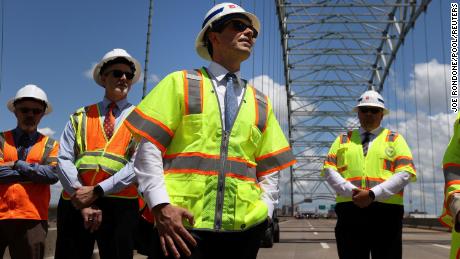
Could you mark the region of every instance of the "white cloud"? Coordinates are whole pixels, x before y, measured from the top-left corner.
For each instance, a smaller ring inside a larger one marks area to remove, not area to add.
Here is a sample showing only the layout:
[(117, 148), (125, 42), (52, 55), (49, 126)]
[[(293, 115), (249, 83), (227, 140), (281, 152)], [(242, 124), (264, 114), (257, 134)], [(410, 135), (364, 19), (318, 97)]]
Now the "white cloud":
[[(446, 64), (441, 64), (435, 59), (434, 59), (427, 63), (420, 63), (415, 65), (415, 73), (413, 70), (410, 76), (411, 78), (409, 85), (409, 89), (407, 94), (412, 103), (416, 95), (417, 97), (417, 105), (419, 109), (428, 112), (429, 108), (429, 101), (431, 104), (432, 114), (446, 112), (446, 106), (449, 105), (446, 99), (446, 92), (449, 82), (449, 77), (450, 67)], [(400, 99), (403, 95), (399, 95)]]
[(46, 136), (53, 137), (53, 136), (56, 132), (50, 128), (48, 127), (44, 128), (39, 128), (38, 131), (42, 134)]
[[(406, 120), (402, 121), (397, 124), (389, 124), (385, 126), (390, 129), (395, 130), (402, 134), (406, 140), (412, 152), (418, 176), (417, 182), (411, 183), (411, 187), (406, 187), (405, 197), (407, 206), (406, 210), (415, 209), (421, 210), (424, 199), (427, 212), (433, 215), (439, 215), (442, 207), (444, 180), (442, 169), (442, 161), (445, 150), (450, 139), (450, 134), (452, 126), (456, 118), (456, 114), (452, 114), (439, 113), (431, 116), (423, 112), (419, 112), (418, 118), (412, 113), (406, 114)], [(404, 111), (398, 111), (398, 114), (403, 115)], [(412, 205), (410, 202), (410, 196), (412, 196)], [(412, 195), (410, 195), (410, 190), (412, 190)], [(432, 126), (430, 130), (430, 121)]]
[(83, 72), (85, 73), (83, 73), (85, 77), (92, 80), (93, 78), (93, 71), (95, 67), (98, 63), (94, 63), (96, 62), (92, 63), (91, 68), (85, 71)]
[(160, 77), (156, 74), (150, 74), (148, 77), (148, 78), (147, 82), (150, 83), (155, 84), (159, 82), (160, 81)]

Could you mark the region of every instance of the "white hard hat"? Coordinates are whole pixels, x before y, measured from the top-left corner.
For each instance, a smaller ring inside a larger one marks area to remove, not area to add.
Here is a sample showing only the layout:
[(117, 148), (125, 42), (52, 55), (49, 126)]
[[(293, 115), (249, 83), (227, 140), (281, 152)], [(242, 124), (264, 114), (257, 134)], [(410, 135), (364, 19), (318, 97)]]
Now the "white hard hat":
[(383, 109), (383, 114), (386, 115), (390, 112), (386, 109), (384, 104), (384, 100), (383, 98), (377, 91), (373, 90), (368, 90), (362, 94), (358, 100), (358, 104), (353, 108), (353, 111), (356, 112), (358, 111), (358, 107), (365, 106), (378, 107)]
[(102, 86), (104, 86), (102, 80), (101, 82), (101, 78), (100, 71), (104, 64), (110, 61), (120, 57), (124, 58), (130, 62), (134, 64), (135, 69), (134, 74), (134, 76), (132, 80), (132, 84), (136, 83), (139, 79), (141, 74), (141, 66), (139, 62), (129, 54), (126, 50), (117, 48), (110, 51), (105, 54), (101, 60), (95, 67), (93, 71), (93, 78), (96, 82), (98, 84)]
[(227, 2), (216, 5), (208, 11), (203, 21), (202, 28), (197, 37), (195, 43), (195, 48), (199, 56), (207, 60), (212, 60), (207, 48), (205, 45), (204, 37), (207, 30), (211, 27), (214, 22), (219, 20), (228, 15), (233, 14), (241, 14), (246, 16), (251, 22), (253, 27), (260, 33), (260, 23), (257, 17), (253, 14), (245, 11), (243, 8), (236, 4)]
[(51, 103), (49, 103), (46, 93), (40, 88), (37, 86), (32, 84), (28, 84), (23, 87), (17, 91), (16, 96), (8, 101), (7, 104), (8, 109), (12, 112), (16, 111), (15, 110), (14, 103), (18, 100), (22, 99), (23, 98), (31, 98), (36, 99), (42, 101), (46, 103), (46, 107), (45, 114), (49, 114), (53, 109)]

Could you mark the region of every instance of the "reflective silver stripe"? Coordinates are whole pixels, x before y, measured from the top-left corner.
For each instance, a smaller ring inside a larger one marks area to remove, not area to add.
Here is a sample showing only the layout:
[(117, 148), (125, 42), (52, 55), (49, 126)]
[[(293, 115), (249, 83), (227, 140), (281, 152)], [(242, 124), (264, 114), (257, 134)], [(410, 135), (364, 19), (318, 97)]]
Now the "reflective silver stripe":
[(394, 165), (392, 161), (384, 159), (384, 169), (390, 171), (394, 172)]
[(77, 160), (80, 159), (85, 156), (93, 156), (97, 157), (102, 156), (103, 152), (104, 151), (85, 151), (84, 153), (80, 154), (77, 156)]
[(258, 117), (257, 126), (261, 132), (265, 132), (264, 131), (266, 127), (267, 118), (268, 110), (268, 103), (267, 103), (265, 95), (261, 92), (255, 88), (253, 87), (255, 91), (256, 104), (257, 104)]
[(414, 167), (413, 160), (411, 159), (405, 158), (401, 158), (403, 159), (396, 159), (394, 163), (395, 163), (395, 167), (393, 168), (397, 168), (401, 166), (412, 165), (410, 166)]
[(366, 187), (368, 188), (372, 188), (382, 183), (384, 181), (382, 180), (383, 181), (378, 181), (366, 179)]
[(41, 160), (41, 164), (47, 164), (47, 161), (50, 154), (53, 149), (56, 142), (56, 141), (48, 137), (46, 143), (45, 142), (45, 147)]
[(102, 166), (104, 165), (99, 165), (100, 168), (104, 171), (110, 174), (111, 175), (113, 175), (119, 171), (112, 169), (108, 167)]
[(126, 164), (128, 161), (122, 157), (117, 156), (109, 153), (104, 153), (103, 157), (119, 162), (119, 163)]
[(58, 163), (56, 162), (58, 161), (56, 157), (50, 157), (45, 160), (45, 164), (49, 164), (54, 162)]
[[(218, 172), (221, 167), (221, 162), (220, 158), (208, 158), (197, 156), (184, 156), (180, 157), (164, 159), (164, 170), (181, 170), (186, 169), (202, 171), (211, 171)], [(250, 178), (255, 179), (256, 177), (255, 170), (252, 168), (248, 168), (247, 163), (230, 160), (226, 161), (225, 173), (231, 173)]]
[(451, 181), (458, 180), (460, 180), (460, 165), (456, 166), (445, 166), (443, 169), (444, 176), (445, 178), (445, 182), (447, 183)]
[(83, 170), (97, 170), (99, 168), (97, 164), (80, 164), (78, 168), (77, 167), (78, 172), (82, 171)]
[(202, 113), (202, 107), (201, 84), (202, 78), (198, 71), (192, 70), (187, 70), (185, 79), (188, 81), (188, 92), (186, 96), (188, 96), (188, 100), (185, 100), (185, 103), (189, 105), (188, 106), (186, 110), (188, 110), (188, 114), (197, 114)]
[(398, 135), (397, 133), (393, 131), (389, 131), (388, 134), (388, 142), (394, 142), (396, 138)]
[(343, 133), (341, 136), (340, 141), (341, 144), (344, 144), (348, 142), (348, 135), (347, 133)]
[(362, 184), (362, 180), (360, 179), (358, 180), (351, 180), (350, 183), (351, 183), (356, 186), (356, 187), (361, 188)]
[(331, 163), (336, 164), (337, 162), (337, 158), (335, 156), (329, 155), (328, 155), (326, 159), (326, 161)]
[(262, 173), (282, 166), (294, 160), (295, 160), (295, 158), (293, 154), (291, 149), (289, 149), (285, 151), (276, 155), (265, 158), (261, 160), (257, 161), (257, 165), (256, 169), (257, 173)]
[(126, 120), (137, 129), (147, 134), (152, 138), (155, 140), (165, 148), (168, 146), (171, 141), (172, 137), (160, 126), (152, 122), (141, 117), (138, 113), (137, 109), (134, 110), (134, 111), (130, 113)]

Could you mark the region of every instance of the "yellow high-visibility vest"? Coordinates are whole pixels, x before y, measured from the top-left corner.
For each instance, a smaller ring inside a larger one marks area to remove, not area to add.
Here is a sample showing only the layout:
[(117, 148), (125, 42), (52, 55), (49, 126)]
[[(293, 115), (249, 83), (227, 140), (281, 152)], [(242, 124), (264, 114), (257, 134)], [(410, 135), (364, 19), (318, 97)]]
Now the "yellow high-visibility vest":
[[(373, 141), (365, 157), (363, 153), (359, 130), (355, 130), (341, 135), (335, 140), (330, 149), (326, 160), (324, 164), (323, 171), (327, 168), (329, 168), (340, 173), (342, 177), (353, 184), (357, 187), (363, 189), (369, 189), (387, 180), (395, 173), (404, 171), (414, 175), (410, 180), (415, 181), (416, 171), (414, 166), (411, 152), (402, 135), (384, 128)], [(403, 205), (403, 190), (400, 192), (381, 202), (391, 204)], [(345, 197), (337, 194), (336, 202), (348, 202), (352, 200), (351, 197)]]
[(450, 210), (448, 203), (449, 197), (453, 194), (460, 191), (460, 131), (459, 126), (460, 120), (460, 113), (459, 113), (455, 122), (454, 125), (453, 135), (450, 141), (444, 154), (443, 161), (443, 169), (445, 181), (444, 200), (443, 206), (443, 210), (442, 214), (439, 219), (442, 224), (452, 229), (452, 235), (450, 259), (456, 259), (460, 258), (460, 234), (454, 230), (454, 223), (453, 214)]
[(295, 163), (291, 150), (276, 119), (268, 98), (249, 85), (244, 88), (244, 95), (232, 129), (229, 133), (223, 130), (217, 94), (205, 68), (194, 71), (178, 71), (167, 76), (154, 88), (128, 117), (125, 122), (131, 130), (155, 144), (164, 154), (163, 158), (166, 187), (172, 204), (185, 208), (194, 214), (195, 224), (188, 228), (222, 231), (241, 231), (267, 219), (267, 206), (261, 199), (262, 192), (256, 178), (285, 168)]

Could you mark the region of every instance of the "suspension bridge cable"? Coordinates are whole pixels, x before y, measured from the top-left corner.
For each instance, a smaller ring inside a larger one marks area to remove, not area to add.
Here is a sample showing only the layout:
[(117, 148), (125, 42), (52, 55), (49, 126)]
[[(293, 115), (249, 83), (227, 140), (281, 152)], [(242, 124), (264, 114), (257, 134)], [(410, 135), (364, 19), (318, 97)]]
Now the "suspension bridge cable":
[[(405, 127), (404, 132), (404, 136), (408, 137), (408, 130), (407, 115), (406, 117), (407, 111), (407, 105), (406, 88), (407, 76), (405, 66), (406, 66), (405, 61), (405, 50), (406, 46), (405, 44), (401, 50), (402, 59), (401, 66), (403, 78), (402, 88), (403, 87), (402, 91), (403, 97), (403, 110), (404, 108), (403, 117), (404, 125)], [(409, 198), (409, 211), (413, 211), (413, 189), (412, 184), (408, 184)]]
[(420, 149), (420, 143), (419, 139), (420, 135), (419, 128), (419, 113), (418, 108), (417, 87), (415, 65), (416, 62), (415, 57), (415, 38), (414, 33), (415, 27), (411, 30), (412, 38), (412, 61), (413, 65), (414, 81), (414, 95), (415, 99), (416, 121), (416, 127), (417, 139), (416, 137), (417, 145), (417, 163), (419, 166), (419, 170), (418, 170), (420, 178), (420, 183), (419, 185), (421, 197), (421, 211), (426, 212), (425, 200), (424, 187), (423, 170), (421, 170), (420, 157), (421, 150)]
[(429, 75), (429, 71), (428, 50), (427, 29), (427, 25), (426, 18), (427, 14), (425, 9), (425, 11), (423, 16), (424, 30), (425, 49), (426, 69), (426, 76), (428, 91), (428, 100), (429, 116), (428, 116), (430, 124), (430, 132), (431, 152), (432, 167), (433, 179), (433, 183), (434, 203), (435, 207), (434, 208), (434, 212), (436, 215), (436, 209), (438, 208), (437, 203), (437, 198), (436, 177), (434, 159), (434, 145), (433, 141), (432, 120), (431, 95), (430, 79)]
[(147, 86), (148, 66), (149, 59), (150, 45), (151, 25), (153, 9), (153, 0), (150, 0), (149, 7), (148, 24), (146, 44), (145, 57), (144, 71), (143, 82), (143, 90), (142, 98), (143, 100), (146, 95), (147, 91)]
[[(393, 76), (393, 81), (394, 87), (392, 87), (394, 94), (395, 109), (396, 113), (395, 112), (396, 127), (398, 131), (399, 132), (400, 132), (400, 128), (398, 117), (399, 112), (397, 96), (397, 85), (398, 87), (397, 72), (396, 74), (393, 68), (392, 72)], [(394, 61), (395, 64), (394, 65), (395, 69), (397, 67), (398, 59), (395, 58)]]
[[(262, 79), (261, 77), (262, 92), (264, 92), (264, 71), (265, 63), (264, 65), (265, 49), (265, 34), (267, 33), (263, 33), (262, 37), (262, 41), (261, 62), (262, 72), (261, 70)], [(263, 1), (262, 8), (262, 27), (265, 28), (266, 28), (265, 23), (266, 25), (265, 12), (265, 6), (266, 1)], [(267, 88), (267, 93), (269, 92)]]
[[(450, 90), (447, 81), (447, 73), (446, 68), (447, 66), (443, 63), (449, 59), (446, 58), (445, 49), (445, 43), (444, 45), (442, 41), (441, 44), (442, 55), (443, 61), (442, 60), (444, 74), (443, 75), (445, 90), (446, 106), (445, 104), (447, 119), (447, 127), (448, 139), (452, 138), (451, 137), (451, 129), (449, 117), (449, 110), (448, 106), (449, 100), (448, 93)], [(443, 15), (442, 10), (442, 1), (438, 1), (439, 3), (439, 10), (440, 14), (439, 16), (440, 20), (441, 38), (441, 39), (445, 39), (444, 33), (443, 18), (442, 20)]]

